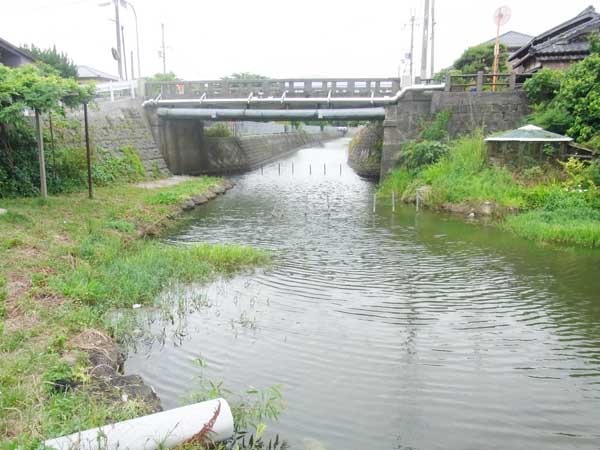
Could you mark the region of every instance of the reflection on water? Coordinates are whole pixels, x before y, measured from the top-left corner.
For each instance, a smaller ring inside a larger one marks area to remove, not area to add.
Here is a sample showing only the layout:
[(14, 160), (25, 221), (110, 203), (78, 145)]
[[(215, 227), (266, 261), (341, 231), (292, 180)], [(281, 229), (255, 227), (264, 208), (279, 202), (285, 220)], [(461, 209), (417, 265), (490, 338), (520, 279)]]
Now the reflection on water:
[(304, 149), (285, 161), (266, 168), (237, 178), (237, 188), (195, 212), (170, 239), (176, 245), (204, 242), (242, 243), (273, 250), (276, 259), (273, 269), (201, 286), (178, 286), (165, 292), (163, 300), (171, 307), (144, 317), (157, 339), (140, 338), (127, 363), (127, 372), (139, 373), (156, 388), (166, 407), (176, 407), (183, 396), (193, 390), (198, 368), (194, 361), (200, 357), (207, 364), (203, 374), (223, 380), (228, 387), (237, 390), (280, 384), (289, 406), (276, 429), (297, 448), (358, 449), (466, 449), (499, 448), (555, 449), (600, 447), (600, 290), (599, 253), (539, 247), (498, 230), (404, 208), (392, 215), (390, 205), (380, 204), (375, 215), (372, 211), (374, 185), (355, 176), (345, 164), (347, 140), (340, 140), (319, 148)]

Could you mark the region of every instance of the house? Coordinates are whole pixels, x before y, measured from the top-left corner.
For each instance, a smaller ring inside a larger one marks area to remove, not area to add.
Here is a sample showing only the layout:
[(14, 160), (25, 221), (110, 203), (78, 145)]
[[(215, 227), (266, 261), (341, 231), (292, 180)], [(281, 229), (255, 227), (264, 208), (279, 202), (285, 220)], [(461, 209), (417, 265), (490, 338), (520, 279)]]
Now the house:
[(591, 5), (573, 18), (535, 37), (509, 57), (509, 62), (516, 73), (534, 73), (543, 68), (564, 69), (588, 56), (590, 52), (589, 35), (600, 32), (600, 16)]
[(80, 83), (86, 83), (93, 82), (102, 83), (112, 81), (120, 81), (118, 77), (109, 74), (85, 65), (77, 65), (77, 81)]
[(1, 38), (0, 39), (0, 64), (10, 67), (17, 67), (22, 65), (31, 63), (35, 62), (35, 58), (20, 49), (7, 41)]
[[(518, 50), (530, 42), (534, 37), (523, 33), (513, 31), (509, 31), (499, 36), (500, 44), (504, 45), (507, 49), (509, 56), (511, 56)], [(481, 44), (482, 45), (486, 45), (495, 44), (496, 40), (495, 38), (492, 39)]]

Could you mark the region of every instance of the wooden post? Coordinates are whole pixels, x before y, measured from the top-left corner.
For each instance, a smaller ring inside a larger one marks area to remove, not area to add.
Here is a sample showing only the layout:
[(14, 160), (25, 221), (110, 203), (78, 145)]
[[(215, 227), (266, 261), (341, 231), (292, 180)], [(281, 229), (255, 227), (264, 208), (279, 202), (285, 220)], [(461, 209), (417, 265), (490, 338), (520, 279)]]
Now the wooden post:
[(91, 200), (93, 197), (92, 179), (91, 166), (91, 153), (89, 137), (88, 114), (87, 102), (84, 102), (83, 106), (84, 108), (84, 123), (85, 133), (86, 155), (87, 164), (88, 186), (88, 195)]
[(43, 135), (41, 125), (40, 113), (37, 108), (35, 111), (35, 117), (36, 131), (38, 154), (39, 161), (40, 181), (40, 189), (42, 198), (46, 199), (48, 195), (47, 192), (47, 185), (46, 176), (45, 159), (44, 150)]
[(516, 72), (515, 74), (514, 72), (510, 74), (509, 79), (509, 86), (511, 91), (514, 91), (516, 88)]
[(446, 73), (445, 80), (445, 88), (444, 88), (446, 92), (451, 92), (452, 88), (452, 77), (450, 73)]
[(479, 92), (483, 91), (484, 79), (484, 75), (482, 71), (478, 71), (477, 76), (476, 86), (477, 92)]

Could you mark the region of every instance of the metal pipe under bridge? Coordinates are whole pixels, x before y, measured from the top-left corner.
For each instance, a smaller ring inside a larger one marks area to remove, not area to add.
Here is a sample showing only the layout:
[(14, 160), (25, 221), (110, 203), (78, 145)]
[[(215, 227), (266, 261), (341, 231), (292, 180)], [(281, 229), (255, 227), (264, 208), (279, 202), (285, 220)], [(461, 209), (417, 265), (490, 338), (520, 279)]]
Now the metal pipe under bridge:
[[(333, 89), (329, 89), (326, 96), (319, 96), (323, 91), (319, 89), (312, 91), (302, 90), (303, 97), (296, 91), (289, 95), (289, 91), (284, 90), (280, 97), (264, 96), (264, 92), (250, 92), (247, 97), (224, 97), (221, 91), (216, 92), (214, 97), (209, 97), (206, 91), (197, 97), (189, 97), (184, 89), (180, 91), (181, 95), (172, 95), (172, 89), (167, 90), (169, 99), (161, 97), (165, 91), (161, 89), (155, 98), (144, 102), (145, 108), (156, 108), (158, 116), (165, 119), (193, 119), (217, 121), (233, 121), (318, 120), (383, 120), (385, 116), (385, 106), (395, 104), (409, 91), (423, 91), (444, 90), (444, 84), (409, 86), (394, 93), (385, 90), (384, 95), (376, 95), (376, 90), (371, 90), (369, 96), (364, 96), (364, 89), (343, 90), (343, 96), (336, 96)], [(376, 82), (365, 82), (369, 87)], [(165, 85), (170, 88), (174, 84), (170, 82)], [(270, 82), (278, 83), (278, 79)], [(196, 82), (202, 84), (207, 82)]]

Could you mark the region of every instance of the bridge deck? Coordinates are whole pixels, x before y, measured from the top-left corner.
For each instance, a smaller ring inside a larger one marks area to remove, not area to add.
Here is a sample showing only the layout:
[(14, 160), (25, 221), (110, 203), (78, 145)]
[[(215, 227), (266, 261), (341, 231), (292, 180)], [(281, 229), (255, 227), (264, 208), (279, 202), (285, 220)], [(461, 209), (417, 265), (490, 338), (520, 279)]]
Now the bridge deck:
[(317, 79), (276, 79), (254, 80), (237, 80), (227, 79), (221, 80), (150, 82), (146, 82), (145, 93), (146, 99), (156, 98), (160, 93), (162, 99), (186, 99), (199, 98), (203, 96), (209, 99), (218, 98), (243, 98), (251, 95), (261, 98), (281, 98), (285, 93), (285, 97), (364, 97), (373, 95), (378, 96), (393, 96), (400, 88), (400, 81), (396, 78), (319, 78)]

